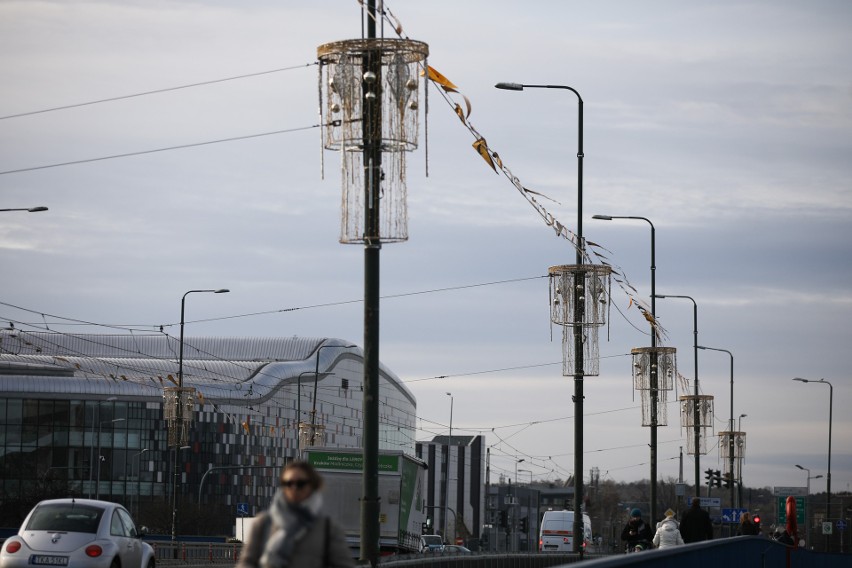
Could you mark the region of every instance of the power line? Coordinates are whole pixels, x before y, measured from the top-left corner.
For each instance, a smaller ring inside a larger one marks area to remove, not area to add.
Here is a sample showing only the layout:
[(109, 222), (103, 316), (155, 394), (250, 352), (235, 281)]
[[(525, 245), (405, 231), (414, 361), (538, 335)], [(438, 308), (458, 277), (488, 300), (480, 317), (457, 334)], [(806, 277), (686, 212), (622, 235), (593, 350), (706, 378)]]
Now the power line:
[(269, 132), (228, 138), (202, 142), (185, 144), (162, 148), (118, 154), (96, 158), (92, 158), (25, 168), (4, 171), (0, 172), (0, 175), (12, 174), (80, 164), (149, 154), (174, 150), (215, 144), (249, 139), (267, 136), (294, 132), (329, 126), (326, 124), (316, 124), (311, 126), (299, 127)]
[(301, 65), (247, 74), (231, 77), (166, 88), (142, 92), (134, 94), (119, 96), (80, 103), (66, 105), (45, 109), (14, 114), (0, 117), (0, 120), (22, 117), (98, 104), (173, 91), (195, 87), (203, 86), (275, 73), (313, 66), (319, 64), (316, 62)]

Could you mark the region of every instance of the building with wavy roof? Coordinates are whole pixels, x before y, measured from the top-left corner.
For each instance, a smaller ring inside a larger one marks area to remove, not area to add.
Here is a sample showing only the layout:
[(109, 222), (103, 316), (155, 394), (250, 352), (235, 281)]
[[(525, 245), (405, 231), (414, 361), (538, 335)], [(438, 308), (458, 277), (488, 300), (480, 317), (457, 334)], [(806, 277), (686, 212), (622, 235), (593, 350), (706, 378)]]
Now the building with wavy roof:
[[(196, 389), (186, 446), (170, 446), (164, 411), (164, 393), (177, 385), (180, 344), (167, 334), (91, 335), (0, 330), (0, 526), (10, 526), (16, 514), (24, 514), (39, 498), (74, 495), (123, 502), (153, 532), (166, 532), (176, 522), (178, 534), (229, 534), (237, 514), (253, 516), (268, 505), (276, 489), (279, 469), (308, 445), (338, 448), (362, 448), (363, 350), (337, 338), (184, 338), (182, 386)], [(414, 454), (416, 400), (391, 370), (380, 366), (380, 449)], [(177, 521), (172, 520), (171, 500), (177, 504)]]

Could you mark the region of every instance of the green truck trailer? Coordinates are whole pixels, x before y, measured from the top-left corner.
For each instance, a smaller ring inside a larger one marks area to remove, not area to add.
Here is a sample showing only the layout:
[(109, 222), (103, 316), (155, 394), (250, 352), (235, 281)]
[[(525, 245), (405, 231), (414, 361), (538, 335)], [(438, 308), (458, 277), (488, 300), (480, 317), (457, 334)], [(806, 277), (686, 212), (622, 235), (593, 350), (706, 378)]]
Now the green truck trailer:
[[(425, 473), (427, 466), (425, 462), (401, 452), (383, 451), (379, 454), (380, 542), (380, 551), (382, 555), (419, 552), (422, 527), (426, 520), (425, 497)], [(345, 531), (348, 543), (354, 552), (360, 549), (363, 454), (359, 451), (334, 448), (310, 448), (304, 450), (304, 458), (318, 470), (325, 480), (324, 499), (324, 508)]]

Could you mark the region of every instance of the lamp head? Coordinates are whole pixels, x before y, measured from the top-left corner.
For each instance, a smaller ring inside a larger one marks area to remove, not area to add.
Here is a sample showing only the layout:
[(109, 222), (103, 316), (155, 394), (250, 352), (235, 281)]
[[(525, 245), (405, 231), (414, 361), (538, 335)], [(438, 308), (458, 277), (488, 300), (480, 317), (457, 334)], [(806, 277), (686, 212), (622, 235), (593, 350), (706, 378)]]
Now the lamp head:
[(214, 293), (218, 294), (223, 293), (228, 293), (231, 291), (228, 289), (217, 289), (219, 290), (214, 290)]
[(799, 378), (797, 377), (798, 378), (793, 378), (792, 380), (801, 382), (806, 383), (811, 382), (808, 380), (803, 378)]
[(593, 215), (592, 219), (601, 220), (605, 220), (610, 221), (614, 218), (613, 217), (608, 215)]
[(796, 464), (795, 467), (799, 468), (801, 470), (805, 470), (805, 468), (798, 464)]
[(818, 479), (823, 477), (823, 476), (821, 473), (820, 475), (814, 476), (813, 479)]
[(27, 212), (38, 212), (47, 211), (48, 209), (47, 207), (43, 206), (38, 206), (36, 207), (29, 208), (28, 207)]
[(500, 82), (495, 85), (496, 88), (504, 90), (523, 91), (524, 89), (524, 84), (505, 82)]

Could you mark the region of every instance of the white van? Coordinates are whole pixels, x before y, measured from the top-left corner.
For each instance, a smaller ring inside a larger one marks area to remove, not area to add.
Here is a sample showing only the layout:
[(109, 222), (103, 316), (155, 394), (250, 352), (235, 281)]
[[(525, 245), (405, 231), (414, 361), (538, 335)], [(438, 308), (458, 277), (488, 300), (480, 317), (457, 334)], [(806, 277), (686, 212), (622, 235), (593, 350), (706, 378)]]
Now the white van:
[[(541, 524), (539, 542), (539, 550), (545, 552), (552, 551), (573, 552), (573, 533), (574, 511), (550, 511), (544, 512)], [(580, 547), (584, 550), (592, 538), (592, 531), (590, 518), (587, 513), (583, 513), (583, 540)]]

